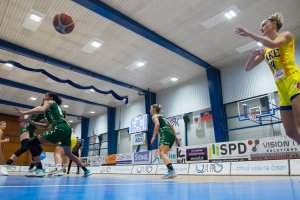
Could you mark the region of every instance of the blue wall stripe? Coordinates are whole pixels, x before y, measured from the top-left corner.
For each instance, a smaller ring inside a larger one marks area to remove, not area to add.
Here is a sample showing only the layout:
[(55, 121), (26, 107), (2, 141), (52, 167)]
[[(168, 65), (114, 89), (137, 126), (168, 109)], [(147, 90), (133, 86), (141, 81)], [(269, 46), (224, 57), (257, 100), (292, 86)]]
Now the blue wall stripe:
[[(47, 92), (51, 92), (53, 91), (46, 90), (31, 86), (20, 83), (5, 79), (1, 78), (0, 79), (0, 84), (16, 88), (27, 90), (43, 94), (46, 94)], [(102, 104), (97, 103), (74, 97), (58, 93), (57, 93), (60, 97), (71, 100), (88, 104), (92, 105), (105, 107), (109, 107), (109, 106)]]
[(105, 76), (80, 67), (74, 65), (48, 56), (34, 51), (30, 50), (18, 45), (10, 43), (6, 41), (2, 40), (0, 40), (0, 49), (1, 49), (14, 53), (24, 56), (50, 64), (54, 65), (54, 66), (58, 67), (72, 71), (104, 81), (118, 85), (135, 90), (142, 92), (146, 92), (146, 90), (137, 87), (111, 78)]
[(73, 1), (86, 8), (112, 21), (138, 34), (161, 46), (162, 46), (171, 51), (183, 57), (200, 66), (205, 68), (209, 68), (214, 67), (210, 65), (210, 64), (198, 57), (168, 40), (157, 34), (141, 24), (135, 21), (118, 11), (104, 3), (98, 0), (73, 0)]

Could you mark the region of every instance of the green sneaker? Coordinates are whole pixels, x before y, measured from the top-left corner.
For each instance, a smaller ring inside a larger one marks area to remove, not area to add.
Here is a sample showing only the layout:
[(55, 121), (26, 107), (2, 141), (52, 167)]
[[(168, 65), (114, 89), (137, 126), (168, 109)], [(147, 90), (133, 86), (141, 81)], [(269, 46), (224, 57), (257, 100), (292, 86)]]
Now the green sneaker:
[(90, 176), (91, 174), (92, 176), (92, 173), (88, 168), (87, 171), (85, 171), (83, 176), (86, 177)]
[(36, 170), (35, 171), (35, 177), (44, 177), (45, 175), (45, 171), (42, 169), (38, 169)]
[(30, 170), (29, 168), (25, 175), (27, 177), (35, 177), (35, 175), (36, 173), (34, 168), (31, 168)]

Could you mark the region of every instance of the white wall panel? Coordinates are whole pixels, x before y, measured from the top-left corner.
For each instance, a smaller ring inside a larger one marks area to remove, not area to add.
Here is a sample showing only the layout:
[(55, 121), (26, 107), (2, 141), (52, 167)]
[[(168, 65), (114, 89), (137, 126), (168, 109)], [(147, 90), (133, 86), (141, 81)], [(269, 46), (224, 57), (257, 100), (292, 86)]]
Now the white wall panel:
[(73, 126), (72, 124), (73, 132), (74, 130), (75, 137), (77, 137), (81, 139), (81, 123), (78, 123)]
[(89, 124), (88, 137), (90, 137), (94, 135), (98, 135), (100, 134), (107, 133), (107, 113), (105, 112), (98, 116), (91, 118), (90, 117)]
[(161, 104), (164, 111), (164, 116), (169, 117), (179, 115), (199, 110), (210, 107), (210, 102), (209, 95), (207, 77), (205, 72), (200, 77), (196, 78), (177, 86), (161, 91), (157, 93), (157, 103)]
[(145, 99), (143, 95), (141, 98), (133, 102), (131, 102), (127, 105), (123, 105), (123, 106), (117, 108), (116, 113), (116, 119), (115, 128), (116, 130), (120, 129), (127, 128), (131, 125), (130, 124), (132, 118), (146, 113), (145, 108)]

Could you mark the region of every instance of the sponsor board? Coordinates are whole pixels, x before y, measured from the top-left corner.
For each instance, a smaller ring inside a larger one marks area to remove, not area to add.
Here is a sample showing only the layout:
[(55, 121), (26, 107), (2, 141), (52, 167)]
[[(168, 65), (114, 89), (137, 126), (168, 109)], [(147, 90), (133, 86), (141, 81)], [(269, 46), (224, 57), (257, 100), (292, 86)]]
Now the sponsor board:
[(289, 171), (288, 160), (269, 160), (267, 161), (253, 161), (239, 162), (235, 162), (231, 163), (231, 175), (289, 175)]
[(290, 161), (289, 159), (290, 165), (290, 175), (300, 175), (300, 159), (291, 159)]
[(216, 143), (210, 144), (208, 146), (208, 154), (209, 160), (210, 162), (219, 161), (244, 161), (249, 160), (249, 148), (247, 142), (248, 141), (235, 141), (233, 142)]
[(186, 163), (186, 149), (184, 148), (177, 148), (177, 163)]
[(300, 146), (293, 140), (287, 137), (283, 136), (279, 136), (275, 137), (272, 137), (254, 140), (248, 140), (249, 149), (250, 155), (250, 159), (253, 160), (270, 160), (295, 159), (299, 159), (300, 157)]
[(105, 174), (131, 174), (133, 166), (101, 166), (97, 169), (99, 170), (98, 173)]
[(151, 151), (145, 151), (143, 152), (135, 152), (133, 155), (133, 164), (150, 164), (151, 162)]
[(116, 157), (116, 164), (119, 165), (123, 165), (132, 164), (132, 160), (133, 154), (131, 153), (124, 153), (120, 154), (117, 154)]
[(146, 133), (140, 132), (142, 133), (137, 133), (133, 134), (133, 145), (142, 145), (146, 144)]
[(111, 155), (107, 155), (106, 158), (106, 164), (116, 164), (116, 154), (109, 154)]
[(133, 166), (132, 174), (156, 174), (157, 166), (158, 165), (137, 165)]
[(87, 157), (82, 157), (81, 159), (84, 164), (90, 166), (101, 166), (101, 165), (106, 163), (106, 159), (105, 156), (91, 156)]
[[(156, 150), (152, 150), (152, 164), (163, 164), (163, 160), (162, 160), (159, 155), (159, 151), (157, 148)], [(172, 148), (167, 154), (167, 155), (169, 158), (172, 164), (173, 163), (177, 163), (177, 148)]]
[[(189, 166), (189, 164), (172, 164), (172, 165), (174, 169), (177, 174), (188, 174)], [(157, 166), (157, 170), (156, 174), (165, 174), (167, 173), (167, 169), (166, 165), (159, 165)]]
[(207, 161), (208, 159), (207, 151), (207, 147), (203, 147), (199, 148), (187, 148), (186, 151), (186, 162), (188, 163), (192, 162)]
[(217, 162), (213, 163), (200, 163), (190, 164), (189, 173), (189, 174), (196, 175), (230, 175), (230, 162)]

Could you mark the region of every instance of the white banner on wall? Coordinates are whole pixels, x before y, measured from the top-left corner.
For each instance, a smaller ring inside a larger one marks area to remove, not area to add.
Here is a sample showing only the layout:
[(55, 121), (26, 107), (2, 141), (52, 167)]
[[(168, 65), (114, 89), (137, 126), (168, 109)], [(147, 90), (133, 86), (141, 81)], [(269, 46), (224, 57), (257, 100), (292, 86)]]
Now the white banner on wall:
[[(189, 166), (189, 164), (172, 164), (172, 165), (174, 169), (177, 174), (188, 174)], [(166, 165), (158, 165), (156, 174), (166, 174), (168, 170), (167, 169)]]
[(117, 154), (116, 157), (116, 164), (119, 165), (123, 165), (132, 164), (132, 162), (133, 154), (131, 153), (124, 153), (120, 154)]
[(145, 151), (143, 152), (135, 152), (133, 155), (133, 164), (150, 164), (151, 162), (151, 151)]
[[(181, 132), (183, 124), (182, 126), (182, 123), (181, 116), (179, 115), (176, 116), (168, 118), (167, 119), (171, 124), (174, 128), (176, 133), (176, 136), (181, 143), (182, 141), (183, 136)], [(176, 145), (175, 143), (174, 145)]]
[(190, 164), (189, 173), (189, 174), (198, 175), (230, 175), (230, 162), (218, 162), (214, 163), (200, 163)]
[(146, 133), (140, 132), (142, 133), (135, 133), (133, 136), (133, 145), (142, 145), (146, 144)]
[(133, 166), (132, 174), (155, 174), (157, 170), (157, 165), (137, 165)]
[[(163, 160), (162, 160), (159, 155), (159, 151), (157, 148), (156, 150), (152, 150), (152, 164), (163, 164)], [(172, 148), (167, 154), (167, 155), (169, 158), (172, 164), (173, 163), (177, 163), (177, 148)]]
[(256, 161), (236, 162), (232, 162), (231, 165), (231, 175), (289, 175), (289, 169), (288, 160), (270, 160), (268, 161)]
[(300, 175), (300, 159), (293, 159), (289, 160), (290, 162), (290, 175)]
[(218, 143), (208, 144), (208, 159), (213, 162), (216, 161), (244, 161), (249, 160), (250, 154), (250, 152), (248, 144), (246, 140), (244, 141), (237, 141)]
[(248, 140), (249, 150), (251, 160), (268, 160), (289, 159), (299, 159), (300, 157), (300, 146), (293, 140), (285, 136), (278, 136), (276, 137), (272, 137), (260, 139), (252, 140)]

